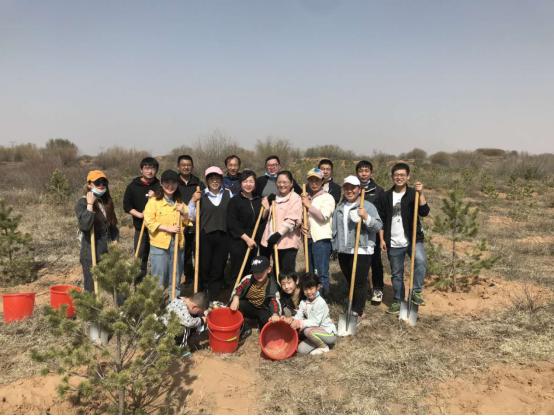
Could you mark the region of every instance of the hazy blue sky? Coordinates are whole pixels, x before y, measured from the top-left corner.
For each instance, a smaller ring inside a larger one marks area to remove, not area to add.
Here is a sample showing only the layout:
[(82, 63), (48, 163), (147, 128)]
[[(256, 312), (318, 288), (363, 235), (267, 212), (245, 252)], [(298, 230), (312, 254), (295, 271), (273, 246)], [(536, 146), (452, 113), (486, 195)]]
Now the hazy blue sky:
[(85, 153), (94, 153), (113, 145), (141, 148), (160, 154), (218, 129), (248, 147), (268, 135), (284, 137), (303, 148), (321, 144), (336, 144), (365, 153), (375, 150), (398, 153), (418, 146), (428, 151), (497, 147), (535, 152), (554, 152), (554, 0), (540, 1), (446, 1), (314, 1), (48, 1), (0, 0), (0, 143), (44, 142), (51, 137), (73, 139)]

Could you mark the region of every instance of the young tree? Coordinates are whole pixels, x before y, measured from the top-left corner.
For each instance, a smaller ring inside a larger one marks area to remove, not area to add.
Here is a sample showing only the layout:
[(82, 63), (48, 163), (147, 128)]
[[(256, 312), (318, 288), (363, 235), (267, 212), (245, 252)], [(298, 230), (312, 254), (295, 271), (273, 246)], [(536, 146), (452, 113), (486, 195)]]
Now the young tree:
[(11, 284), (28, 283), (36, 279), (37, 275), (37, 270), (32, 253), (33, 251), (31, 235), (17, 231), (22, 217), (13, 213), (13, 208), (6, 205), (5, 201), (0, 200), (0, 284), (3, 286)]
[(457, 242), (475, 240), (479, 230), (478, 219), (478, 209), (473, 207), (469, 202), (464, 202), (462, 193), (458, 189), (448, 192), (448, 198), (442, 199), (441, 214), (434, 221), (433, 231), (446, 235), (450, 243), (450, 250), (445, 252), (441, 245), (430, 247), (430, 259), (433, 259), (430, 269), (439, 275), (439, 279), (436, 285), (440, 288), (450, 288), (458, 291), (460, 283), (467, 286), (468, 280), (468, 275), (478, 275), (483, 268), (488, 269), (497, 261), (496, 257), (485, 258), (486, 243), (483, 239), (477, 243), (471, 252), (463, 254), (458, 252)]
[(47, 199), (51, 201), (55, 204), (60, 205), (67, 201), (71, 193), (69, 182), (67, 178), (61, 170), (55, 169), (50, 177), (46, 188), (47, 194)]
[[(130, 258), (124, 250), (114, 245), (93, 270), (93, 274), (100, 288), (101, 296), (90, 293), (73, 293), (77, 312), (77, 320), (65, 320), (63, 311), (48, 311), (51, 330), (58, 334), (68, 336), (69, 341), (45, 351), (33, 351), (33, 358), (48, 364), (47, 370), (56, 371), (64, 375), (59, 391), (62, 395), (70, 391), (78, 393), (80, 397), (88, 398), (101, 403), (109, 403), (108, 411), (121, 414), (130, 413), (144, 413), (157, 409), (156, 400), (166, 392), (168, 401), (173, 396), (167, 392), (172, 381), (168, 373), (170, 365), (179, 351), (174, 339), (182, 328), (173, 313), (167, 326), (159, 319), (164, 314), (162, 292), (153, 277), (148, 276), (133, 290), (133, 277), (138, 274), (139, 264)], [(92, 324), (108, 333), (110, 340), (109, 344), (94, 343), (88, 338), (88, 329)], [(71, 382), (70, 376), (79, 376), (79, 383)]]

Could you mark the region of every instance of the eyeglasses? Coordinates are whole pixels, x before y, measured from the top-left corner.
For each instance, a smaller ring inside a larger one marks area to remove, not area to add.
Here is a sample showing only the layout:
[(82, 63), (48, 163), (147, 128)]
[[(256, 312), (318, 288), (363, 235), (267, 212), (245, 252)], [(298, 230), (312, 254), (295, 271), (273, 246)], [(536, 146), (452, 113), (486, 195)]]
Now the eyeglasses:
[(393, 177), (396, 178), (404, 178), (408, 176), (405, 174), (394, 174)]
[(96, 186), (108, 186), (108, 180), (104, 178), (100, 178), (92, 182)]

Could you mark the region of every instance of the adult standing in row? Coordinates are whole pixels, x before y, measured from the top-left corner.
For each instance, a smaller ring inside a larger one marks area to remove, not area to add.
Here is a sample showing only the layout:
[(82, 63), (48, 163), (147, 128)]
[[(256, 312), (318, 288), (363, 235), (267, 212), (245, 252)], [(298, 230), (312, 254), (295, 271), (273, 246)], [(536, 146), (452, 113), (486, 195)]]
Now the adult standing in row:
[(241, 189), (240, 173), (241, 161), (240, 157), (234, 154), (226, 157), (224, 162), (227, 173), (223, 178), (223, 182), (224, 188), (230, 190), (233, 195), (236, 195), (240, 193)]
[[(134, 250), (136, 251), (139, 238), (143, 223), (144, 216), (143, 212), (149, 197), (153, 195), (155, 190), (159, 189), (160, 183), (156, 176), (159, 168), (158, 161), (152, 157), (147, 157), (141, 160), (140, 165), (141, 176), (135, 177), (126, 188), (123, 199), (123, 205), (124, 211), (132, 216), (134, 229)], [(146, 274), (150, 249), (149, 232), (143, 232), (140, 247), (138, 251), (138, 255), (141, 260), (141, 270), (135, 281), (135, 284), (140, 283)]]
[(270, 207), (275, 201), (275, 218), (276, 228), (273, 227), (273, 212), (270, 213), (261, 241), (262, 249), (262, 255), (269, 258), (273, 251), (273, 246), (277, 244), (278, 251), (280, 272), (287, 273), (295, 272), (296, 259), (297, 253), (301, 245), (302, 203), (300, 195), (293, 191), (293, 178), (290, 171), (280, 171), (276, 177), (276, 187), (277, 193), (267, 198)]
[[(193, 174), (194, 164), (192, 157), (189, 155), (179, 155), (177, 161), (177, 169), (179, 173), (179, 189), (183, 203), (188, 205), (197, 187), (204, 191), (205, 185), (198, 177)], [(186, 284), (190, 284), (193, 280), (194, 275), (193, 264), (195, 241), (195, 225), (190, 219), (184, 230), (185, 236), (184, 262), (183, 267)]]
[[(256, 194), (264, 197), (273, 194), (277, 194), (277, 176), (281, 169), (281, 163), (279, 157), (276, 155), (270, 155), (265, 160), (265, 172), (263, 176), (259, 176), (256, 180)], [(291, 174), (292, 182), (292, 188), (297, 194), (301, 194), (301, 189), (294, 179)]]
[(376, 234), (382, 227), (382, 222), (375, 206), (364, 199), (362, 207), (360, 201), (361, 186), (358, 178), (351, 175), (344, 179), (343, 186), (343, 198), (334, 212), (332, 225), (333, 233), (333, 249), (338, 252), (339, 265), (349, 287), (353, 264), (357, 224), (362, 221), (361, 231), (357, 256), (356, 277), (353, 296), (352, 309), (359, 317), (363, 316), (364, 309), (368, 294), (368, 274), (372, 256), (374, 252)]
[[(257, 256), (259, 246), (265, 226), (265, 221), (269, 214), (269, 206), (266, 198), (263, 199), (255, 193), (256, 173), (250, 170), (244, 170), (240, 176), (240, 190), (238, 194), (233, 197), (229, 203), (227, 215), (228, 230), (230, 238), (230, 258), (231, 272), (229, 284), (233, 284), (239, 273), (247, 248), (251, 249), (247, 265), (240, 278), (246, 275), (250, 274), (250, 266), (253, 258)], [(264, 207), (264, 211), (262, 219), (259, 224), (256, 236), (252, 239), (252, 234), (262, 206)]]
[(308, 235), (308, 250), (310, 273), (314, 273), (319, 276), (322, 286), (322, 293), (323, 297), (327, 297), (330, 288), (329, 281), (329, 261), (332, 250), (332, 218), (335, 207), (335, 201), (332, 195), (323, 190), (323, 174), (319, 168), (314, 168), (309, 171), (307, 175), (308, 187), (308, 193), (302, 195), (302, 204), (308, 211), (308, 227), (302, 230)]
[(88, 292), (94, 292), (94, 283), (91, 271), (92, 263), (91, 236), (93, 229), (94, 231), (95, 253), (97, 261), (100, 261), (101, 256), (108, 252), (108, 246), (109, 242), (115, 241), (119, 238), (119, 233), (113, 201), (110, 195), (108, 184), (108, 179), (105, 173), (99, 170), (92, 170), (87, 175), (87, 183), (85, 187), (85, 195), (78, 200), (75, 207), (75, 212), (77, 217), (81, 243), (80, 254), (80, 261), (83, 271), (84, 289)]
[(323, 189), (331, 195), (334, 198), (336, 206), (340, 202), (342, 191), (340, 185), (334, 182), (333, 177), (333, 171), (334, 167), (333, 162), (329, 159), (323, 159), (319, 161), (318, 167), (321, 171), (323, 175)]
[[(365, 190), (365, 200), (377, 206), (378, 202), (384, 195), (384, 191), (382, 187), (375, 183), (373, 179), (373, 166), (371, 162), (366, 160), (362, 160), (357, 163), (356, 168), (356, 174), (359, 180), (360, 180), (361, 188)], [(383, 298), (384, 279), (383, 274), (383, 267), (381, 255), (381, 247), (379, 234), (377, 234), (375, 244), (371, 265), (372, 292), (371, 301), (377, 304), (381, 303)]]
[(223, 172), (219, 167), (211, 166), (204, 171), (207, 187), (204, 191), (194, 193), (189, 204), (190, 218), (195, 218), (196, 212), (196, 201), (200, 200), (200, 224), (195, 224), (200, 227), (200, 272), (201, 278), (200, 285), (202, 289), (208, 292), (208, 297), (210, 301), (216, 300), (223, 286), (224, 280), (224, 272), (229, 252), (229, 241), (227, 231), (227, 214), (229, 202), (233, 196), (231, 192), (223, 188)]

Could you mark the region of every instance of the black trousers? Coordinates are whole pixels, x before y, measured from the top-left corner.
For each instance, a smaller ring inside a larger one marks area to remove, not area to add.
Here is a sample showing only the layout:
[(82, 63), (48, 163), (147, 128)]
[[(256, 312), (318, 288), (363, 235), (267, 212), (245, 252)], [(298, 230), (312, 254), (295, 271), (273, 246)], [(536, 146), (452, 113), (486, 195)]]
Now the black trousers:
[[(149, 234), (147, 229), (145, 227), (142, 237), (138, 255), (141, 262), (141, 269), (139, 274), (135, 280), (135, 285), (139, 284), (147, 273), (148, 260), (149, 256), (150, 249)], [(137, 247), (138, 241), (140, 234), (140, 229), (135, 229), (134, 239), (134, 243), (133, 247), (135, 252)]]
[[(241, 239), (231, 239), (230, 242), (229, 252), (230, 256), (230, 272), (229, 279), (227, 283), (230, 285), (234, 285), (238, 275), (247, 250), (247, 246), (245, 242)], [(258, 249), (257, 247), (252, 250), (251, 251), (244, 270), (240, 278), (250, 274), (250, 269), (251, 263), (254, 257), (257, 256)]]
[[(296, 270), (296, 257), (299, 249), (292, 248), (287, 249), (278, 249), (279, 265), (279, 269), (280, 273), (294, 273)], [(260, 254), (268, 258), (272, 258), (274, 253), (273, 247), (271, 248), (260, 246)], [(274, 262), (276, 260), (273, 258)]]
[[(368, 287), (369, 283), (367, 278), (372, 259), (372, 255), (358, 255), (357, 261), (356, 274), (353, 297), (352, 310), (359, 315), (362, 315), (364, 310), (368, 294)], [(350, 285), (354, 254), (338, 253), (339, 266), (347, 282), (348, 289), (350, 289)]]
[(227, 234), (221, 231), (215, 231), (210, 233), (206, 233), (201, 229), (200, 238), (200, 272), (199, 281), (201, 290), (208, 290), (208, 297), (210, 301), (215, 300), (223, 287), (224, 277), (224, 272), (229, 252), (229, 240)]
[(383, 265), (381, 257), (381, 252), (379, 235), (377, 239), (374, 249), (374, 253), (372, 256), (371, 267), (372, 289), (377, 290), (383, 291), (384, 286), (383, 269)]
[(194, 227), (187, 227), (185, 230), (185, 238), (184, 261), (183, 272), (185, 276), (185, 282), (187, 285), (193, 282), (194, 278), (194, 262), (195, 240), (195, 231)]
[(239, 309), (245, 318), (252, 319), (256, 320), (260, 329), (267, 323), (272, 314), (267, 306), (263, 306), (260, 308), (258, 308), (253, 305), (246, 299), (241, 299), (239, 303)]

